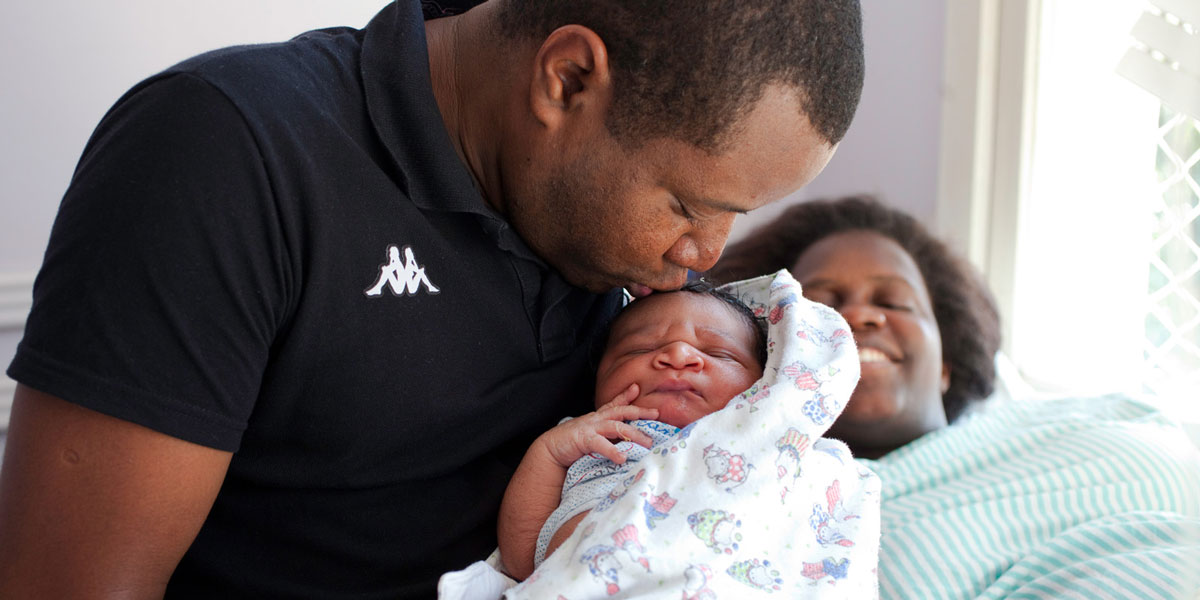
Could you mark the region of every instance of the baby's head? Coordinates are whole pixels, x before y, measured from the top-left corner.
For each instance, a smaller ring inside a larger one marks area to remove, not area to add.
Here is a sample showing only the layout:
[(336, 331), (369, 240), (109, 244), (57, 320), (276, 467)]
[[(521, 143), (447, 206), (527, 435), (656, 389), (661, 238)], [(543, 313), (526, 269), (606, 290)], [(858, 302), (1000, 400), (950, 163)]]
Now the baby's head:
[(610, 401), (635, 382), (638, 386), (638, 396), (633, 405), (659, 409), (658, 420), (677, 427), (683, 427), (706, 415), (721, 409), (735, 396), (748, 388), (761, 376), (766, 356), (766, 331), (763, 322), (735, 297), (703, 283), (692, 283), (678, 291), (653, 294), (634, 301), (619, 314), (612, 325), (605, 350), (599, 364), (596, 383), (596, 407)]

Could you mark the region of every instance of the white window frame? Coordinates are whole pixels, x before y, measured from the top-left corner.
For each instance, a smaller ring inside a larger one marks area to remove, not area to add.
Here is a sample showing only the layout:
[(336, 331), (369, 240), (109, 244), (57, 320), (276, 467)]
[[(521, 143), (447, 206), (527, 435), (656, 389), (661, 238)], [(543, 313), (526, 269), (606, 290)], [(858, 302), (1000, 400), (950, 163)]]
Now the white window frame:
[[(1030, 195), (1033, 135), (1042, 0), (947, 0), (938, 187), (935, 220), (936, 231), (982, 272), (994, 293), (1002, 320), (1003, 352), (1012, 356), (1013, 316), (1017, 261), (1024, 202)], [(1200, 422), (1186, 420), (1183, 425), (1194, 443), (1200, 448)], [(1036, 394), (1040, 391), (1019, 380), (1011, 381), (1027, 394)], [(1021, 376), (1010, 361), (1002, 364), (1009, 377)]]
[(1011, 353), (1014, 277), (1022, 199), (1028, 195), (1030, 147), (1032, 132), (1040, 0), (950, 0), (946, 5), (945, 63), (936, 219), (936, 231), (983, 273), (996, 298), (1002, 320), (1003, 350)]

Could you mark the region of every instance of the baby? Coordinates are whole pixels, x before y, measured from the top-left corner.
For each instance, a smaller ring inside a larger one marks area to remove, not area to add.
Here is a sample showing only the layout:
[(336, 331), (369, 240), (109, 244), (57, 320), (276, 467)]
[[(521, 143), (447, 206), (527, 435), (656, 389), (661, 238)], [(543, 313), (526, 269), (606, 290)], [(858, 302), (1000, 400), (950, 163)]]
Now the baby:
[(500, 511), (498, 531), (501, 558), (508, 574), (521, 581), (574, 531), (577, 524), (623, 479), (631, 464), (645, 456), (654, 445), (673, 438), (678, 430), (720, 409), (761, 377), (766, 356), (766, 325), (734, 296), (695, 282), (677, 292), (659, 293), (632, 302), (613, 322), (606, 348), (598, 366), (596, 384), (596, 412), (565, 421), (542, 435), (529, 448), (507, 488)]

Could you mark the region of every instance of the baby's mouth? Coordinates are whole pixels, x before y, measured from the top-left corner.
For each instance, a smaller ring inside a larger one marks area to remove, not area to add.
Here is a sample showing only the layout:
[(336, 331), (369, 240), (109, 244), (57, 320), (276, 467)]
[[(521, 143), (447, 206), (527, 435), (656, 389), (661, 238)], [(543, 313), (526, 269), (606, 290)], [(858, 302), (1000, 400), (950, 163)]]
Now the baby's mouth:
[(700, 395), (690, 383), (680, 380), (672, 380), (661, 383), (652, 390), (656, 393), (676, 394), (683, 393), (689, 393), (698, 396)]

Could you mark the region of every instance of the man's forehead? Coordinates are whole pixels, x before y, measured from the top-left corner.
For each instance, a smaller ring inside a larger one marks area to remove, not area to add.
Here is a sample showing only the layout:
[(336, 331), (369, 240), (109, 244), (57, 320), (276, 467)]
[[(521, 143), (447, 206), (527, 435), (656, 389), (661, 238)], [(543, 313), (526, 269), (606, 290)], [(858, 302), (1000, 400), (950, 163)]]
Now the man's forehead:
[(722, 211), (745, 213), (786, 197), (811, 182), (828, 163), (836, 149), (816, 131), (801, 110), (795, 93), (779, 86), (769, 86), (755, 108), (742, 118), (730, 133), (729, 143), (719, 153), (713, 154), (679, 141), (666, 141), (651, 145), (651, 159), (658, 163), (659, 176), (677, 193), (688, 195), (683, 199), (698, 202)]

